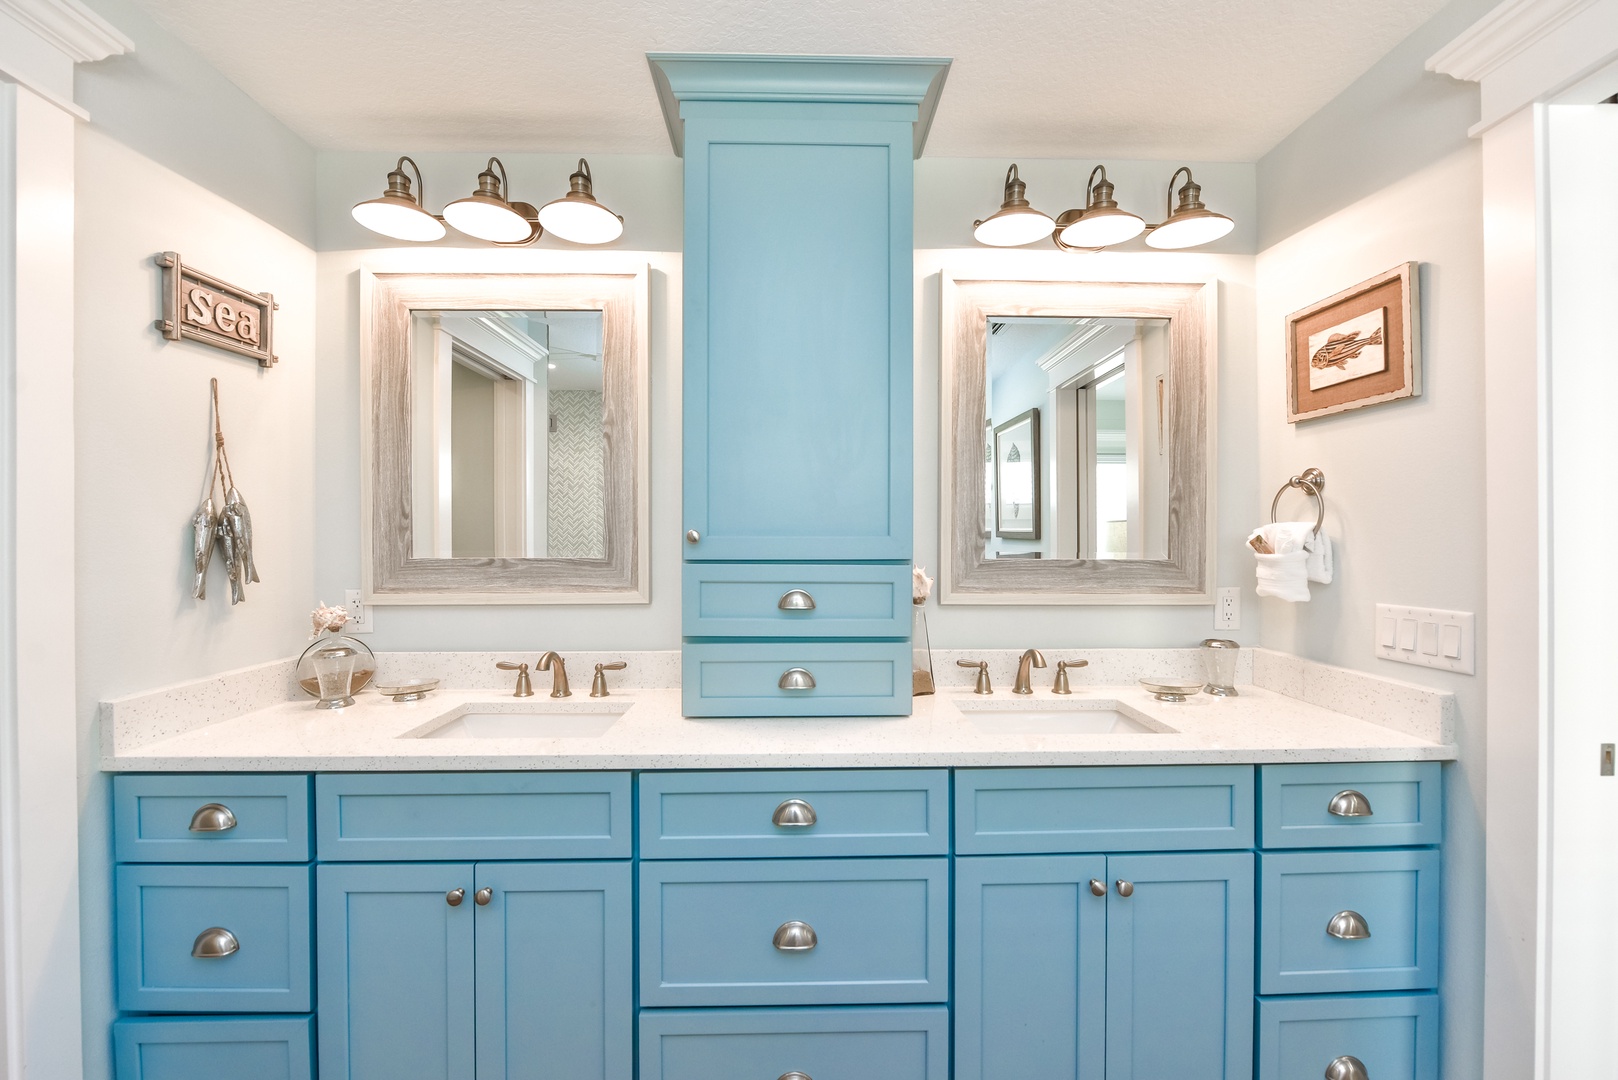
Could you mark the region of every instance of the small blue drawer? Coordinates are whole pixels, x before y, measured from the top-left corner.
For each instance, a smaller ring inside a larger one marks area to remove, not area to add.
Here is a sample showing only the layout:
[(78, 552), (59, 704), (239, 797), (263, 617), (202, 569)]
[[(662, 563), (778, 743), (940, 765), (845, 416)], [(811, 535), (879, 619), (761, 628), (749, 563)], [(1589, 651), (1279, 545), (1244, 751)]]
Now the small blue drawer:
[[(1440, 926), (1440, 856), (1435, 849), (1269, 853), (1260, 856), (1260, 994), (1275, 994), (1427, 989), (1437, 987)], [(1357, 914), (1370, 937), (1342, 939), (1327, 932), (1335, 917)]]
[(647, 1010), (640, 1013), (640, 1080), (715, 1080), (722, 1077), (775, 1079), (795, 1073), (834, 1080), (949, 1080), (949, 1015), (945, 1006), (899, 1008), (835, 1008), (731, 1010)]
[[(117, 936), (118, 1006), (124, 1012), (306, 1012), (312, 1008), (311, 868), (304, 866), (236, 866), (122, 865), (115, 872)], [(199, 957), (192, 954), (206, 933), (227, 950), (222, 955)]]
[(674, 773), (644, 773), (639, 777), (640, 853), (646, 859), (943, 855), (948, 853), (949, 774), (941, 770), (819, 770)]
[(226, 1078), (261, 1080), (312, 1080), (314, 1043), (312, 1017), (246, 1017), (124, 1018), (113, 1025), (116, 1076), (121, 1080), (220, 1080)]
[[(947, 858), (707, 862), (644, 862), (640, 869), (640, 981), (642, 1006), (737, 1006), (941, 1002), (948, 999), (949, 866)], [(776, 945), (779, 930), (791, 921), (808, 925), (815, 944), (799, 951), (784, 951)]]
[[(1367, 763), (1271, 765), (1260, 768), (1261, 841), (1264, 848), (1404, 846), (1439, 845), (1442, 833), (1441, 765), (1436, 762)], [(1332, 810), (1342, 810), (1354, 803), (1370, 806), (1368, 816), (1344, 816)], [(1364, 801), (1352, 798), (1357, 792)]]
[(956, 852), (967, 854), (1079, 853), (1240, 849), (1252, 847), (1254, 827), (1254, 780), (1251, 766), (1122, 766), (1116, 767), (957, 770), (955, 774)]
[(1436, 994), (1422, 994), (1380, 994), (1349, 996), (1308, 996), (1259, 999), (1257, 1028), (1259, 1057), (1256, 1080), (1313, 1080), (1326, 1074), (1326, 1070), (1340, 1057), (1357, 1058), (1370, 1080), (1439, 1080), (1439, 1002)]
[(685, 563), (683, 575), (684, 632), (687, 637), (909, 638), (912, 613), (911, 568), (907, 565), (855, 564), (801, 564)]
[(223, 775), (162, 774), (114, 776), (115, 858), (121, 862), (224, 862), (239, 863), (300, 862), (310, 859), (310, 806), (311, 780), (310, 776), (229, 774)]
[(318, 857), (325, 861), (503, 860), (629, 858), (632, 850), (631, 781), (628, 773), (534, 773), (320, 774), (316, 779)]
[[(908, 642), (809, 642), (686, 644), (683, 650), (683, 703), (685, 715), (697, 717), (752, 716), (812, 717), (909, 715), (912, 707), (911, 649)], [(807, 672), (812, 686), (793, 690), (781, 689), (780, 682), (794, 668)]]

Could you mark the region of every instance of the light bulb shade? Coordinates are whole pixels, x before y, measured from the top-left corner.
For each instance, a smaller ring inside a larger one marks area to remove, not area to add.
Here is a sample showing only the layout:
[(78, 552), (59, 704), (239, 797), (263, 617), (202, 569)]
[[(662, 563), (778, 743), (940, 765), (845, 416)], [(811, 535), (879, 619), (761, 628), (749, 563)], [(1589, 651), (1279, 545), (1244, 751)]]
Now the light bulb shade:
[(480, 193), (449, 203), (444, 209), (444, 220), (459, 231), (476, 238), (493, 242), (514, 243), (527, 239), (532, 231), (532, 225), (504, 199)]
[(354, 205), (351, 213), (356, 222), (377, 233), (401, 240), (424, 242), (440, 239), (445, 235), (444, 224), (424, 210), (416, 194), (412, 194), (410, 177), (404, 170), (407, 163), (416, 173), (417, 186), (424, 191), (419, 169), (411, 158), (406, 156), (399, 159), (394, 169), (389, 172), (387, 188), (381, 197)]
[(623, 220), (598, 202), (593, 196), (592, 179), (587, 160), (580, 158), (578, 169), (570, 176), (570, 190), (568, 194), (541, 207), (538, 212), (538, 220), (543, 229), (564, 240), (581, 244), (607, 244), (623, 234)]
[(1146, 223), (1136, 215), (1119, 208), (1088, 210), (1062, 230), (1058, 237), (1063, 244), (1071, 247), (1088, 248), (1106, 247), (1132, 239), (1144, 231)]
[(1146, 243), (1153, 248), (1168, 250), (1189, 248), (1212, 242), (1230, 233), (1235, 228), (1235, 221), (1224, 215), (1204, 209), (1182, 213), (1176, 213), (1146, 237)]
[(1012, 164), (1007, 172), (1001, 209), (988, 218), (974, 223), (974, 238), (985, 245), (1001, 247), (1020, 246), (1049, 237), (1056, 227), (1053, 219), (1032, 207), (1025, 198), (1025, 184), (1020, 180), (1017, 164)]

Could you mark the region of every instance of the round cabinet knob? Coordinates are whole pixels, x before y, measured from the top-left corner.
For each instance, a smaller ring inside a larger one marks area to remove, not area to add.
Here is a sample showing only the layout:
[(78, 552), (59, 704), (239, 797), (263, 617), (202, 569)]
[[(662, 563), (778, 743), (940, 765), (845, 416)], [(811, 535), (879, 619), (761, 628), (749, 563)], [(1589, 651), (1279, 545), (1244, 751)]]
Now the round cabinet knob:
[(784, 1074), (777, 1080), (813, 1080), (808, 1074), (798, 1071), (793, 1071)]
[(1125, 880), (1119, 879), (1116, 883), (1117, 892), (1122, 897), (1128, 898), (1132, 896), (1135, 888), (1133, 883)]
[(1363, 916), (1353, 910), (1345, 910), (1336, 914), (1329, 920), (1326, 931), (1332, 937), (1343, 940), (1359, 940), (1371, 938), (1371, 934)]
[(799, 921), (788, 921), (779, 926), (773, 937), (773, 946), (780, 951), (810, 951), (818, 945), (817, 934), (809, 924)]
[(1092, 894), (1098, 897), (1106, 895), (1107, 887), (1105, 883), (1098, 879), (1091, 879), (1089, 883), (1089, 888)]
[(463, 903), (465, 896), (465, 888), (456, 888), (448, 891), (445, 895), (447, 904), (452, 907), (458, 907)]
[(220, 927), (212, 927), (203, 931), (195, 938), (191, 953), (194, 958), (205, 959), (218, 959), (227, 957), (239, 951), (239, 940), (227, 929)]
[(778, 687), (783, 690), (790, 691), (805, 691), (815, 689), (816, 683), (812, 675), (808, 670), (801, 668), (792, 668), (783, 673), (778, 682)]
[(225, 805), (218, 803), (208, 803), (198, 808), (193, 815), (189, 827), (189, 831), (200, 833), (213, 833), (229, 831), (237, 826), (238, 822), (232, 811)]
[(1374, 816), (1368, 797), (1356, 790), (1348, 789), (1339, 792), (1333, 796), (1328, 805), (1328, 813), (1334, 816), (1349, 818)]
[(811, 594), (801, 589), (793, 589), (783, 594), (778, 603), (778, 609), (785, 611), (808, 611), (815, 610), (816, 604)]
[(488, 906), (491, 902), (493, 893), (492, 888), (487, 886), (477, 890), (474, 895), (475, 903), (479, 906)]
[(772, 823), (778, 827), (789, 828), (808, 827), (817, 824), (817, 815), (813, 807), (804, 800), (793, 798), (781, 802), (772, 814)]
[(700, 540), (700, 533), (694, 529), (686, 531), (685, 537), (686, 541), (691, 544), (697, 544)]
[(1327, 1067), (1324, 1073), (1326, 1080), (1369, 1080), (1368, 1073), (1363, 1063), (1358, 1059), (1350, 1055), (1343, 1055), (1333, 1060)]

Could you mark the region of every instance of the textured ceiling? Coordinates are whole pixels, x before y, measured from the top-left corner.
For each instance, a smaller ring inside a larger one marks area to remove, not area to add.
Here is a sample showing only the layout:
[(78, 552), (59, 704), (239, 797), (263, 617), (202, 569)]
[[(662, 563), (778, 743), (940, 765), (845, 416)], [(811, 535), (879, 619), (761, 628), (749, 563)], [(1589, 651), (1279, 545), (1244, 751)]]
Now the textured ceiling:
[(671, 153), (645, 57), (651, 51), (947, 56), (954, 59), (928, 145), (928, 156), (1130, 157), (1220, 161), (1254, 161), (1439, 9), (1444, 0), (1033, 0), (1018, 4), (977, 0), (571, 0), (435, 0), (430, 5), (374, 0), (137, 0), (160, 21), (316, 148), (359, 150), (492, 150), (604, 154)]

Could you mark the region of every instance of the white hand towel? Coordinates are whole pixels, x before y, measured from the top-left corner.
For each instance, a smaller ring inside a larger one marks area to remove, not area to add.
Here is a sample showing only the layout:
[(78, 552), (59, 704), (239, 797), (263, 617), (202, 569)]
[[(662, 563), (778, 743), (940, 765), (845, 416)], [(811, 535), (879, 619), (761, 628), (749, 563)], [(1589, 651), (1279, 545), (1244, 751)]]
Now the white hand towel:
[(1322, 531), (1317, 535), (1312, 534), (1305, 544), (1305, 549), (1308, 553), (1306, 564), (1307, 577), (1309, 581), (1328, 585), (1333, 581), (1334, 563), (1332, 544), (1329, 536)]
[(1262, 526), (1251, 534), (1249, 538), (1262, 537), (1271, 548), (1274, 554), (1262, 554), (1255, 551), (1257, 590), (1259, 596), (1267, 596), (1295, 602), (1310, 601), (1308, 563), (1311, 557), (1309, 542), (1313, 536), (1313, 524), (1305, 522), (1281, 522)]

